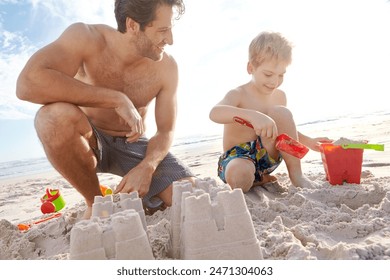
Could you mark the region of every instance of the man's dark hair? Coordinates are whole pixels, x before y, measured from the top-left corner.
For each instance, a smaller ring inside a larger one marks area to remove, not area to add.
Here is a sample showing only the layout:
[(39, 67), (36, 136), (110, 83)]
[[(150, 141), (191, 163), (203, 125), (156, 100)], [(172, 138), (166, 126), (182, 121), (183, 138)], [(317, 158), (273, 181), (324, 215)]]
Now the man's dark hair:
[(126, 20), (128, 17), (140, 24), (141, 31), (144, 31), (146, 26), (155, 20), (157, 7), (158, 8), (163, 5), (167, 5), (173, 7), (175, 7), (177, 11), (177, 15), (176, 19), (179, 19), (182, 14), (184, 14), (185, 6), (182, 0), (115, 0), (115, 15), (118, 26), (118, 31), (122, 33), (126, 33)]

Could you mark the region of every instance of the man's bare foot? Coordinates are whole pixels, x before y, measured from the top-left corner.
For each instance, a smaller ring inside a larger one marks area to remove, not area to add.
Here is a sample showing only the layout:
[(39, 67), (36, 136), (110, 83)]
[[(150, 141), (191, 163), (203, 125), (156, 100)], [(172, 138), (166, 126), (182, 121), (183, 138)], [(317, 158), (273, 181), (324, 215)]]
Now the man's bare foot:
[(159, 197), (155, 196), (147, 200), (143, 200), (143, 206), (145, 214), (146, 215), (150, 216), (154, 214), (156, 212), (160, 210), (161, 211), (165, 210), (167, 207), (165, 204)]
[(87, 207), (85, 211), (82, 219), (85, 220), (87, 220), (91, 218), (92, 214), (92, 207), (88, 206)]

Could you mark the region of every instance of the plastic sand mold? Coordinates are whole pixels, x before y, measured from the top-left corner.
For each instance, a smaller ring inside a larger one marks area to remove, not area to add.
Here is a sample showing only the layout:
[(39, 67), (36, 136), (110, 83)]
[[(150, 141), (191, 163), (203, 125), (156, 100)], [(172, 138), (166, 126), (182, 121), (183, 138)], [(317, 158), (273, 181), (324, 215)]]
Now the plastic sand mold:
[(110, 195), (114, 194), (113, 193), (112, 189), (106, 186), (102, 185), (100, 185), (100, 189), (102, 194), (102, 196)]
[(41, 198), (42, 205), (41, 206), (41, 210), (43, 214), (51, 213), (60, 211), (65, 205), (65, 202), (63, 198), (60, 193), (59, 189), (51, 189), (47, 188), (46, 190), (46, 194)]

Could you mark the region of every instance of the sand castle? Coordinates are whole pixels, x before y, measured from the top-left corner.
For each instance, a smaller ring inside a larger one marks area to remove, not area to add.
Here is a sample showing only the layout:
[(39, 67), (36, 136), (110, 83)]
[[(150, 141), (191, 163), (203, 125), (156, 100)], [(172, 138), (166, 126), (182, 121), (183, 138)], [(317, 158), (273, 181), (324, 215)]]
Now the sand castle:
[(246, 205), (242, 190), (240, 189), (230, 190), (229, 185), (224, 185), (219, 192), (212, 194), (210, 191), (217, 185), (213, 179), (202, 180), (196, 181), (196, 188), (192, 188), (190, 182), (175, 182), (173, 186), (173, 202), (171, 212), (171, 257), (175, 259), (188, 259), (199, 260), (210, 259), (214, 260), (235, 259), (262, 259), (261, 249), (256, 235), (251, 217)]
[(103, 259), (115, 259), (119, 260), (130, 259), (146, 260), (154, 259), (152, 251), (146, 231), (146, 222), (142, 202), (137, 193), (135, 192), (128, 194), (120, 194), (118, 203), (113, 201), (114, 196), (110, 195), (105, 197), (99, 196), (95, 197), (92, 209), (92, 216), (90, 220), (84, 220), (77, 223), (72, 229), (70, 239), (70, 259), (87, 259), (92, 260)]
[[(214, 179), (207, 178), (196, 180), (194, 188), (189, 181), (173, 182), (173, 194), (171, 210), (171, 222), (169, 252), (172, 259), (214, 259), (262, 259), (262, 254), (250, 215), (241, 189), (231, 190), (228, 184), (218, 187)], [(72, 228), (70, 243), (70, 259), (154, 259), (152, 251), (146, 231), (146, 222), (142, 202), (137, 193), (120, 194), (118, 203), (113, 201), (113, 196), (96, 196), (92, 210), (92, 218), (78, 223)]]

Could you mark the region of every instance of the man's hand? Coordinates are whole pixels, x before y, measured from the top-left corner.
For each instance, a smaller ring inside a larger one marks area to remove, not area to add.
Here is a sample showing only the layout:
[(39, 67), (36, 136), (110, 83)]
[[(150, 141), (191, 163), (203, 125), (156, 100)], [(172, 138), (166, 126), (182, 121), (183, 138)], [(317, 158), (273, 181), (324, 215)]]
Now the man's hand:
[(153, 172), (151, 168), (145, 167), (142, 163), (137, 166), (131, 170), (124, 176), (119, 184), (116, 189), (114, 193), (129, 193), (134, 191), (138, 192), (139, 197), (143, 197), (148, 193), (150, 186), (152, 178)]
[(129, 142), (133, 142), (137, 141), (139, 137), (143, 135), (145, 131), (144, 130), (143, 120), (135, 106), (127, 96), (124, 96), (124, 101), (119, 103), (119, 104), (115, 109), (116, 112), (120, 117), (130, 128), (130, 132), (126, 135), (128, 143)]

